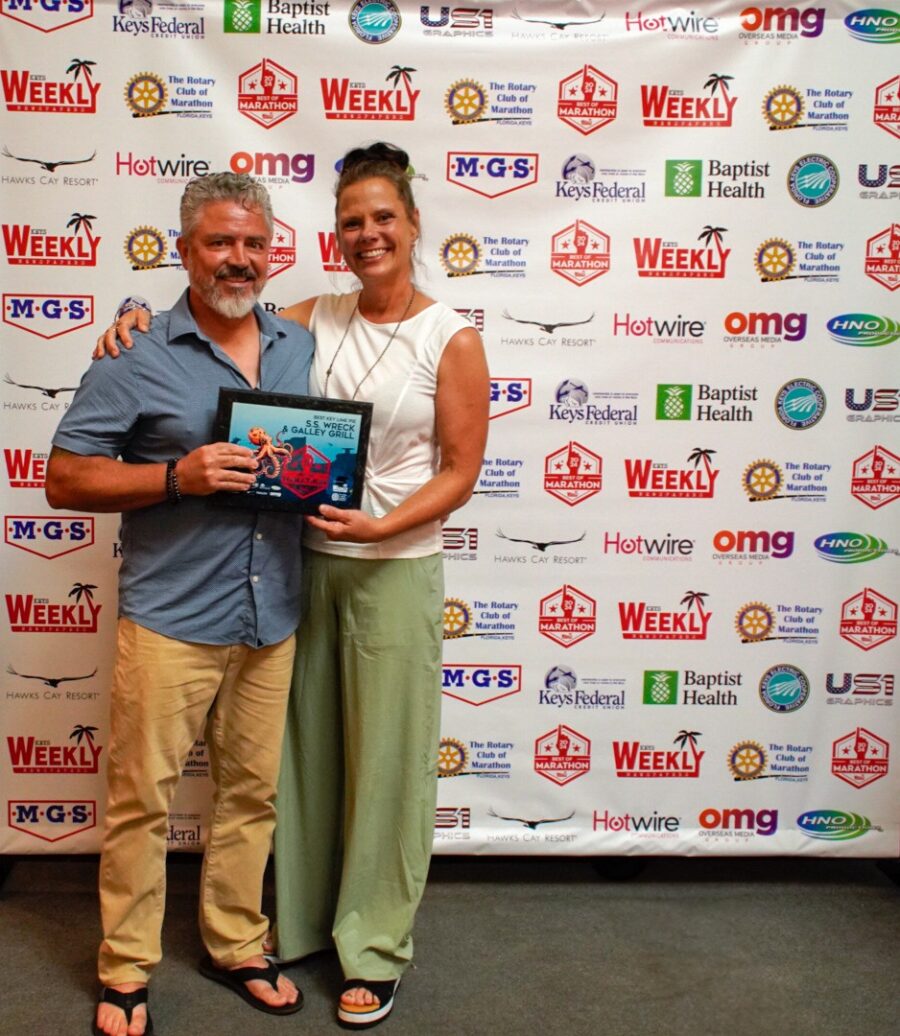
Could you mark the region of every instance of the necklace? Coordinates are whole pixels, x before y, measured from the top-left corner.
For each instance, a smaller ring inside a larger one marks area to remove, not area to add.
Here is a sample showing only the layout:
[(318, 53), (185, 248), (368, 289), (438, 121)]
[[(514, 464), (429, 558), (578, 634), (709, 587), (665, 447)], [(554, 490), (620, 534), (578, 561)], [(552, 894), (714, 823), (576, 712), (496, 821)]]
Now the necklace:
[[(392, 344), (413, 303), (417, 290), (413, 288), (412, 294), (400, 319), (394, 328), (385, 346), (357, 384), (350, 398), (351, 400), (355, 400), (360, 388), (383, 358)], [(329, 380), (336, 360), (341, 351), (359, 307), (359, 296), (358, 296), (343, 334), (338, 346), (325, 373), (325, 379), (323, 391), (323, 395), (327, 397)]]

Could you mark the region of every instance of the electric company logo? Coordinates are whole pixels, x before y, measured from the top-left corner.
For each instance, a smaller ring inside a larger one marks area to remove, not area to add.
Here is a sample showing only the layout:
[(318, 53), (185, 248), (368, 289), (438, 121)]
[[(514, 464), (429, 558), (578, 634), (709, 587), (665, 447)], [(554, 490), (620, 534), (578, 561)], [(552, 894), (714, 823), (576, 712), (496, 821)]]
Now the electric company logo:
[(701, 736), (701, 732), (681, 730), (673, 741), (679, 749), (658, 749), (653, 745), (643, 744), (638, 741), (613, 741), (613, 756), (617, 778), (698, 778), (700, 773), (700, 763), (706, 752), (697, 748), (697, 739)]
[(298, 107), (298, 77), (272, 59), (265, 58), (239, 75), (237, 105), (239, 112), (266, 129), (270, 129), (296, 114)]
[(296, 261), (295, 230), (278, 218), (273, 218), (273, 236), (268, 257), (268, 276), (269, 280), (285, 270), (293, 267)]
[(446, 176), (447, 181), (488, 198), (496, 198), (536, 183), (538, 177), (539, 157), (538, 153), (504, 152), (470, 152), (452, 151), (447, 153)]
[(702, 592), (688, 591), (679, 603), (685, 608), (680, 611), (667, 611), (656, 605), (649, 605), (642, 601), (619, 601), (617, 607), (622, 638), (626, 640), (707, 640), (708, 625), (713, 613), (704, 610), (704, 602), (709, 594)]
[(561, 724), (535, 739), (534, 752), (534, 766), (535, 772), (556, 784), (562, 786), (589, 772), (591, 759), (591, 741), (587, 738), (567, 725)]
[(411, 74), (416, 69), (394, 65), (384, 79), (393, 85), (389, 88), (368, 86), (363, 82), (358, 82), (345, 78), (320, 78), (320, 87), (325, 118), (333, 120), (414, 121), (415, 109), (421, 90), (411, 88)]
[(3, 448), (8, 483), (12, 489), (33, 488), (44, 489), (48, 454), (43, 452), (37, 452), (29, 448)]
[(402, 20), (398, 6), (393, 0), (356, 0), (349, 12), (349, 25), (355, 36), (363, 42), (376, 45), (389, 41), (399, 32)]
[[(421, 4), (419, 8), (421, 24), (424, 28), (423, 35), (428, 36), (453, 37), (489, 37), (493, 35), (494, 19), (494, 10), (490, 7), (451, 7), (444, 5)], [(432, 14), (433, 6), (438, 12), (437, 17)]]
[(712, 540), (713, 560), (730, 562), (739, 561), (761, 562), (770, 559), (782, 559), (792, 556), (794, 549), (794, 532), (789, 530), (780, 530), (773, 532), (762, 530), (739, 530), (721, 529), (715, 533)]
[(544, 488), (546, 492), (570, 506), (574, 506), (599, 493), (602, 488), (602, 457), (579, 443), (571, 441), (567, 445), (546, 456), (544, 468)]
[(837, 168), (830, 158), (820, 154), (807, 154), (796, 160), (791, 166), (788, 173), (787, 184), (789, 195), (796, 202), (805, 207), (819, 207), (828, 203), (837, 192), (840, 180)]
[(889, 318), (860, 313), (846, 313), (833, 317), (827, 321), (826, 327), (833, 341), (850, 346), (873, 347), (891, 344), (900, 338), (900, 322)]
[(643, 277), (722, 279), (726, 274), (726, 265), (732, 249), (722, 248), (722, 240), (727, 228), (706, 226), (698, 237), (707, 247), (682, 247), (658, 237), (632, 238), (638, 276)]
[(716, 73), (709, 76), (702, 88), (709, 91), (709, 96), (690, 96), (680, 89), (674, 89), (667, 85), (641, 85), (641, 99), (643, 124), (648, 127), (712, 128), (731, 128), (734, 107), (738, 99), (730, 95), (729, 83), (734, 77)]
[(894, 223), (868, 239), (866, 244), (865, 265), (865, 274), (892, 292), (900, 286), (900, 223)]
[(809, 698), (810, 690), (809, 679), (803, 671), (791, 664), (783, 663), (771, 667), (763, 673), (759, 683), (759, 695), (763, 704), (771, 711), (781, 714), (790, 713), (802, 707)]
[(57, 842), (96, 827), (96, 800), (65, 800), (51, 799), (47, 800), (8, 800), (8, 826), (46, 842)]
[(54, 81), (42, 73), (33, 73), (27, 70), (0, 69), (0, 81), (7, 110), (11, 112), (33, 112), (75, 114), (95, 114), (97, 97), (101, 84), (93, 81), (91, 69), (97, 62), (83, 59), (72, 59), (65, 72), (73, 77), (70, 81)]
[(91, 18), (94, 13), (94, 0), (0, 0), (0, 15), (42, 32), (49, 33)]
[(98, 588), (93, 584), (75, 583), (67, 596), (74, 600), (55, 603), (44, 597), (36, 597), (32, 594), (4, 594), (10, 631), (14, 633), (41, 633), (92, 634), (97, 632), (99, 614), (103, 606), (93, 600), (93, 591)]
[(697, 448), (687, 457), (687, 463), (692, 463), (694, 468), (670, 468), (666, 463), (648, 458), (637, 459), (625, 458), (624, 462), (628, 495), (634, 498), (705, 499), (714, 498), (716, 481), (721, 471), (712, 467), (711, 457), (717, 451), (707, 448)]
[(870, 831), (882, 831), (883, 829), (872, 824), (869, 818), (841, 810), (821, 809), (804, 812), (797, 819), (798, 829), (811, 837), (829, 841), (844, 841), (860, 837)]
[(879, 8), (866, 8), (854, 12), (844, 17), (844, 24), (851, 37), (859, 41), (879, 44), (900, 42), (900, 13), (889, 9)]
[(858, 789), (862, 788), (885, 776), (889, 768), (889, 743), (864, 727), (857, 727), (855, 730), (835, 740), (832, 747), (832, 773), (840, 779)]
[(583, 135), (587, 135), (612, 122), (616, 118), (618, 106), (618, 86), (617, 82), (593, 66), (586, 64), (580, 69), (561, 80), (558, 85), (557, 114), (559, 119), (571, 126)]
[(442, 668), (442, 692), (447, 696), (474, 706), (480, 706), (519, 693), (522, 686), (522, 666), (515, 664), (508, 665), (494, 664), (453, 664), (445, 663)]
[(850, 532), (833, 532), (818, 536), (814, 541), (814, 548), (818, 556), (824, 560), (842, 564), (859, 563), (877, 559), (887, 554), (900, 554), (898, 550), (890, 548), (884, 540), (869, 534)]
[(532, 378), (492, 378), (490, 390), (490, 419), (492, 420), (529, 407), (532, 401)]
[(824, 28), (826, 12), (824, 7), (810, 7), (801, 10), (797, 7), (754, 7), (746, 7), (741, 11), (740, 24), (742, 31), (738, 36), (746, 42), (763, 40), (767, 41), (790, 42), (798, 37), (813, 38), (820, 36)]
[(552, 270), (579, 287), (608, 272), (610, 268), (610, 240), (609, 236), (584, 220), (578, 220), (552, 235), (550, 265)]
[(92, 222), (96, 217), (76, 212), (72, 214), (65, 226), (75, 228), (72, 235), (56, 235), (48, 233), (46, 229), (33, 227), (29, 224), (2, 224), (2, 231), (8, 265), (73, 266), (96, 266), (98, 248), (101, 238), (92, 236)]
[(702, 810), (698, 816), (698, 822), (700, 826), (699, 835), (706, 838), (725, 838), (733, 840), (747, 840), (757, 835), (769, 837), (777, 831), (778, 823), (778, 809), (726, 808), (722, 809), (710, 807)]
[(840, 675), (840, 683), (836, 681), (837, 674), (831, 673), (826, 674), (825, 689), (828, 696), (826, 700), (827, 704), (892, 706), (895, 683), (894, 673), (855, 673), (845, 672)]
[(539, 601), (539, 614), (538, 629), (541, 634), (565, 648), (569, 648), (593, 635), (596, 630), (596, 600), (570, 584), (564, 584), (559, 588)]
[(350, 271), (342, 255), (337, 241), (337, 237), (334, 231), (320, 232), (316, 232), (322, 269), (326, 272), (349, 273)]
[(94, 323), (94, 295), (55, 295), (2, 293), (2, 318), (4, 323), (48, 340), (58, 337)]
[(900, 138), (900, 75), (896, 75), (876, 87), (873, 114), (873, 121), (878, 126), (894, 136)]
[(91, 516), (84, 516), (59, 518), (46, 516), (5, 515), (4, 520), (4, 541), (9, 545), (43, 558), (54, 559), (91, 546), (94, 542), (94, 529), (95, 519)]
[(854, 460), (851, 479), (851, 494), (872, 509), (877, 509), (900, 498), (900, 458), (882, 445), (876, 445), (870, 450)]
[(774, 400), (776, 417), (784, 426), (793, 430), (805, 430), (816, 425), (824, 415), (826, 407), (826, 399), (822, 388), (815, 382), (806, 378), (795, 378), (784, 384), (778, 391)]
[(870, 650), (896, 637), (897, 631), (897, 615), (898, 607), (896, 603), (872, 588), (867, 587), (843, 602), (839, 630), (842, 638), (866, 651)]
[(75, 743), (52, 744), (49, 740), (39, 739), (34, 736), (7, 736), (6, 741), (12, 772), (18, 774), (97, 774), (99, 770), (99, 759), (103, 746), (94, 743), (95, 726), (75, 725), (68, 738)]

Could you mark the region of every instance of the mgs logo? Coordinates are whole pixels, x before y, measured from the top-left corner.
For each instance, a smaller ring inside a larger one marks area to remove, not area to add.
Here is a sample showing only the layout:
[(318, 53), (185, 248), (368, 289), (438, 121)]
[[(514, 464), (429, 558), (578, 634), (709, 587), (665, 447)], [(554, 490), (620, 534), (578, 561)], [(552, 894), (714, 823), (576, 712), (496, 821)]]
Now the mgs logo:
[(94, 295), (44, 295), (3, 293), (2, 298), (3, 322), (47, 340), (56, 338), (89, 325), (93, 322), (94, 306)]
[(530, 407), (532, 400), (532, 378), (492, 378), (490, 393), (490, 420)]
[(450, 182), (488, 198), (496, 198), (536, 183), (538, 175), (539, 157), (538, 153), (460, 152), (452, 151), (447, 153), (446, 179)]
[(265, 129), (270, 129), (296, 114), (298, 107), (298, 80), (296, 76), (278, 63), (267, 58), (241, 73), (238, 82), (238, 111)]
[(94, 13), (94, 0), (0, 0), (0, 15), (44, 33), (49, 33), (91, 18)]
[(569, 648), (594, 634), (596, 630), (596, 601), (577, 588), (568, 584), (565, 584), (557, 590), (541, 599), (539, 609), (539, 621), (538, 628), (540, 633), (565, 648)]
[(573, 73), (559, 82), (557, 106), (558, 117), (583, 135), (587, 135), (615, 120), (617, 113), (618, 83), (593, 66), (586, 64), (583, 68)]
[(833, 741), (832, 762), (832, 773), (840, 779), (858, 789), (864, 787), (885, 776), (889, 767), (889, 743), (865, 728), (857, 727), (855, 731)]
[(571, 441), (566, 445), (546, 456), (544, 471), (544, 490), (570, 506), (574, 506), (599, 493), (602, 488), (602, 458), (591, 450), (577, 442)]
[(456, 665), (444, 663), (442, 674), (442, 689), (444, 695), (477, 707), (521, 692), (521, 665), (479, 664), (460, 664)]
[(842, 638), (866, 651), (878, 646), (894, 638), (897, 633), (897, 604), (874, 589), (868, 587), (843, 602), (840, 624), (840, 634)]
[(94, 518), (90, 516), (55, 518), (40, 516), (6, 515), (4, 520), (5, 542), (9, 545), (47, 559), (53, 559), (91, 546), (94, 542)]
[(51, 800), (8, 800), (8, 826), (46, 842), (57, 842), (96, 827), (96, 800)]
[(881, 445), (876, 445), (872, 449), (855, 460), (853, 464), (851, 483), (851, 494), (872, 509), (877, 509), (897, 499), (900, 495), (900, 458)]
[(552, 235), (550, 269), (579, 287), (608, 272), (610, 268), (610, 239), (608, 235), (585, 221), (580, 219)]
[(559, 725), (535, 740), (534, 771), (559, 786), (567, 784), (590, 771), (591, 742), (588, 738), (564, 724)]

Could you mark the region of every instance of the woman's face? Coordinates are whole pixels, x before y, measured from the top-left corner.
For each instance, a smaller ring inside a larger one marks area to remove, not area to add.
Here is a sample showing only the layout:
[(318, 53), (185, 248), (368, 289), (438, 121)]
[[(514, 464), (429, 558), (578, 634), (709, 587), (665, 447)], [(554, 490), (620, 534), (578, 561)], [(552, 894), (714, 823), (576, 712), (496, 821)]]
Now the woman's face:
[(372, 177), (353, 184), (343, 189), (337, 203), (337, 230), (338, 242), (347, 265), (364, 284), (398, 278), (409, 279), (411, 273), (412, 251), (419, 234), (417, 211), (410, 217), (396, 187), (388, 180), (381, 177)]

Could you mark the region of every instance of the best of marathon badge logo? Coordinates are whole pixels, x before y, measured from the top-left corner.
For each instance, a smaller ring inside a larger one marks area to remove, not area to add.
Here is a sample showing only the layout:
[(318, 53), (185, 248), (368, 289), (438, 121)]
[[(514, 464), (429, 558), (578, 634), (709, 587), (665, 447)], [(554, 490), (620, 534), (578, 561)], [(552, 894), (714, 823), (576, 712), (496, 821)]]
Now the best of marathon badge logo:
[(554, 234), (551, 240), (551, 256), (550, 265), (552, 270), (579, 287), (608, 272), (610, 268), (610, 239), (607, 234), (585, 221), (578, 219), (573, 223)]
[(0, 15), (44, 33), (49, 33), (75, 24), (93, 17), (95, 0), (40, 0), (0, 0)]
[(51, 800), (8, 800), (8, 826), (21, 832), (47, 842), (56, 842), (96, 827), (96, 802), (92, 800)]
[(94, 542), (94, 527), (95, 519), (91, 516), (68, 517), (60, 518), (45, 516), (6, 515), (4, 519), (5, 542), (9, 545), (47, 559), (53, 559), (91, 546)]
[(893, 601), (872, 588), (867, 587), (843, 602), (840, 623), (840, 634), (842, 638), (866, 651), (870, 650), (896, 637), (898, 605)]
[(887, 132), (896, 137), (900, 138), (900, 74), (895, 76), (876, 87), (873, 116), (874, 123)]
[(98, 727), (80, 724), (75, 726), (69, 736), (70, 743), (54, 744), (45, 739), (39, 739), (34, 736), (7, 736), (6, 740), (12, 771), (17, 774), (97, 774), (99, 770), (99, 758), (103, 747), (94, 743), (94, 736)]
[(36, 228), (28, 224), (2, 224), (2, 230), (8, 265), (75, 266), (96, 266), (97, 252), (101, 238), (92, 235), (92, 222), (96, 216), (75, 212), (69, 218), (65, 228), (73, 228), (72, 235), (57, 235), (48, 233), (45, 228)]
[(411, 87), (413, 68), (395, 65), (389, 71), (384, 80), (392, 84), (390, 88), (380, 86), (369, 86), (364, 82), (352, 81), (347, 78), (320, 78), (320, 85), (325, 119), (335, 120), (414, 121), (416, 103), (422, 91)]
[(641, 640), (649, 639), (666, 640), (705, 640), (712, 613), (704, 610), (704, 602), (708, 594), (703, 592), (688, 591), (679, 603), (685, 606), (684, 611), (666, 611), (657, 605), (649, 605), (644, 602), (618, 601), (618, 609), (622, 638)]
[(273, 236), (268, 257), (268, 276), (269, 280), (295, 265), (296, 259), (295, 230), (291, 227), (277, 218), (273, 218)]
[(643, 124), (648, 127), (709, 128), (731, 128), (733, 111), (738, 98), (730, 96), (729, 82), (733, 80), (731, 75), (710, 74), (702, 88), (709, 91), (709, 96), (690, 96), (680, 89), (674, 89), (666, 85), (641, 85), (641, 99)]
[(2, 318), (4, 323), (48, 340), (58, 337), (94, 323), (94, 295), (55, 295), (2, 293)]
[(446, 172), (447, 181), (486, 197), (495, 198), (521, 189), (537, 182), (539, 162), (539, 155), (535, 153), (509, 152), (472, 152), (452, 151), (447, 153)]
[(656, 497), (661, 498), (693, 499), (714, 497), (716, 481), (720, 472), (712, 466), (711, 457), (717, 451), (707, 448), (697, 448), (687, 457), (687, 463), (693, 464), (693, 468), (669, 468), (666, 463), (647, 459), (624, 459), (628, 496), (636, 498)]
[(535, 772), (556, 784), (562, 786), (589, 772), (590, 768), (591, 746), (590, 740), (567, 725), (561, 724), (535, 740), (534, 757), (534, 766)]
[(705, 752), (697, 749), (697, 739), (701, 736), (701, 732), (681, 730), (673, 741), (679, 749), (658, 749), (652, 745), (642, 744), (637, 741), (613, 741), (613, 753), (616, 776), (620, 778), (699, 778), (700, 764)]
[(851, 494), (872, 509), (877, 509), (900, 498), (900, 458), (882, 445), (876, 445), (869, 451), (854, 460), (851, 481)]
[(266, 129), (270, 129), (296, 114), (298, 107), (298, 83), (297, 76), (273, 60), (266, 58), (239, 75), (237, 107), (239, 112)]
[(0, 74), (5, 106), (9, 112), (36, 112), (74, 114), (96, 114), (97, 95), (101, 84), (93, 81), (91, 68), (97, 63), (86, 59), (72, 59), (65, 72), (73, 77), (70, 81), (53, 81), (43, 74), (36, 74), (26, 70), (1, 69)]
[(10, 631), (14, 633), (50, 633), (81, 634), (96, 633), (98, 628), (98, 617), (103, 606), (93, 600), (93, 591), (97, 589), (97, 585), (85, 583), (75, 583), (67, 595), (72, 600), (55, 603), (46, 598), (37, 597), (32, 594), (5, 594), (5, 602)]
[(647, 277), (722, 279), (726, 276), (726, 265), (732, 249), (722, 248), (722, 240), (727, 228), (706, 225), (697, 240), (703, 241), (706, 247), (682, 247), (673, 242), (664, 241), (661, 237), (632, 238), (638, 276)]
[(892, 292), (900, 286), (900, 223), (894, 223), (867, 240), (865, 263), (865, 274)]
[(863, 727), (857, 727), (855, 730), (835, 740), (832, 749), (832, 773), (839, 778), (857, 789), (862, 788), (885, 776), (889, 768), (889, 742)]
[(540, 600), (538, 629), (541, 634), (567, 649), (592, 635), (596, 632), (596, 601), (579, 589), (569, 584), (564, 584), (560, 588)]
[(544, 488), (546, 492), (572, 507), (599, 493), (602, 488), (602, 458), (591, 450), (578, 442), (570, 441), (567, 445), (546, 456), (544, 471)]
[(559, 119), (571, 126), (583, 135), (587, 135), (612, 122), (616, 118), (618, 86), (617, 82), (593, 66), (587, 64), (580, 69), (560, 81), (558, 86), (557, 113)]

